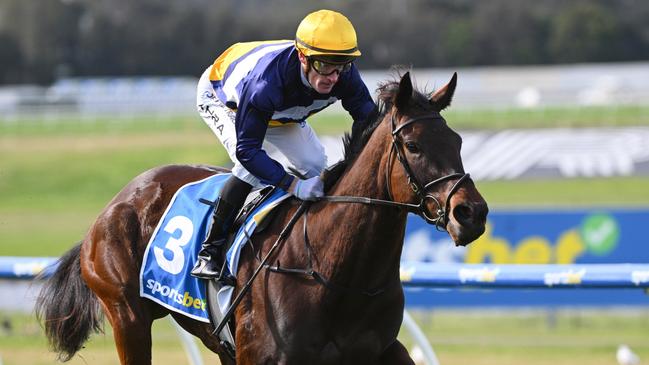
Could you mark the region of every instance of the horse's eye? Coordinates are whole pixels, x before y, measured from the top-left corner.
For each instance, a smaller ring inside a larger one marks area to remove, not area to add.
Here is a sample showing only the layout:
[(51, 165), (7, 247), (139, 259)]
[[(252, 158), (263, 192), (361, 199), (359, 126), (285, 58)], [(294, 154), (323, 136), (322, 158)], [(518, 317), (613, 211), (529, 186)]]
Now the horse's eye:
[(416, 143), (409, 141), (408, 141), (404, 143), (404, 144), (407, 150), (412, 153), (419, 153), (419, 148)]

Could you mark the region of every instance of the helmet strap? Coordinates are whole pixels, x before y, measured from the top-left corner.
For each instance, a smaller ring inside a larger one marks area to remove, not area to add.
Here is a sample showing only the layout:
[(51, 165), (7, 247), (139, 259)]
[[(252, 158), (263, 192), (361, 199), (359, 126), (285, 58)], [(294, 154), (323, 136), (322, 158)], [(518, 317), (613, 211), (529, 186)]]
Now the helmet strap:
[(302, 72), (301, 77), (303, 77), (303, 80), (309, 88), (313, 89), (313, 87), (310, 82), (309, 79), (309, 73), (311, 69), (311, 65), (310, 62), (306, 56), (300, 52), (300, 54), (306, 61), (306, 66), (303, 66), (303, 65), (300, 59), (300, 71)]
[[(300, 62), (302, 71), (304, 72), (308, 80), (308, 76), (310, 69), (311, 71), (311, 63), (308, 56), (304, 55), (298, 48), (299, 58)], [(303, 67), (302, 61), (300, 60), (304, 59), (305, 61), (306, 67)]]

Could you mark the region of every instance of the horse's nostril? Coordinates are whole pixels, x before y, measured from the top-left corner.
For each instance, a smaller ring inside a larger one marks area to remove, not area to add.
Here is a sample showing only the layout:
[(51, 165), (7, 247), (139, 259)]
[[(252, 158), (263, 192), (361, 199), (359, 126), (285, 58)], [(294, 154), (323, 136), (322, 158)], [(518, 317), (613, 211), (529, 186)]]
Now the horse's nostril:
[(464, 224), (468, 223), (471, 219), (472, 214), (472, 210), (470, 206), (466, 204), (463, 203), (456, 206), (453, 210), (453, 214), (455, 218), (460, 224)]
[(488, 209), (486, 204), (463, 203), (456, 206), (453, 211), (453, 215), (458, 222), (463, 225), (478, 224), (484, 224), (488, 213)]

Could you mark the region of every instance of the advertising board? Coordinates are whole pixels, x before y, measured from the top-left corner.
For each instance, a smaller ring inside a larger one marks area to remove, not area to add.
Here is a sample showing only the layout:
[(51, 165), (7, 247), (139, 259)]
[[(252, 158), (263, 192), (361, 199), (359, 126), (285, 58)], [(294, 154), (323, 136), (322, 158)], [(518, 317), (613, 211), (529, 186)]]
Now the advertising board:
[[(598, 209), (494, 211), (489, 214), (486, 232), (477, 240), (466, 247), (456, 247), (446, 233), (438, 231), (416, 216), (409, 216), (402, 256), (403, 261), (418, 261), (445, 264), (454, 263), (477, 264), (562, 264), (649, 263), (649, 239), (646, 232), (649, 227), (649, 209), (596, 208)], [(459, 289), (407, 289), (407, 301), (408, 305), (439, 306), (498, 306), (521, 305), (527, 306), (578, 305), (649, 305), (649, 297), (640, 290), (576, 289), (537, 289), (533, 290), (505, 289), (491, 290)]]

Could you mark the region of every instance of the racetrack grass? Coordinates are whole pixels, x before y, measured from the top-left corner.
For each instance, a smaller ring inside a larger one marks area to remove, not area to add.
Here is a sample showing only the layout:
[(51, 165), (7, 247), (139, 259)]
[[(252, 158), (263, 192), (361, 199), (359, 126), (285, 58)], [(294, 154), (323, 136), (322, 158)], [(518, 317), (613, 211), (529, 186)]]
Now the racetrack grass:
[(562, 107), (553, 107), (533, 109), (522, 108), (504, 109), (456, 109), (452, 108), (442, 113), (451, 126), (463, 130), (472, 129), (485, 130), (495, 130), (517, 128), (553, 128), (557, 127), (566, 128), (599, 127), (649, 126), (649, 106), (629, 105), (618, 105), (616, 106)]
[[(110, 122), (73, 120), (68, 122), (0, 124), (0, 243), (0, 256), (58, 256), (82, 239), (86, 231), (108, 201), (131, 179), (145, 170), (164, 164), (181, 163), (228, 165), (229, 161), (224, 151), (210, 130), (195, 116), (168, 120), (142, 120)], [(569, 179), (478, 182), (478, 187), (490, 205), (491, 209), (534, 206), (569, 208), (579, 206), (649, 206), (649, 196), (645, 191), (649, 183), (649, 177), (618, 177), (603, 179)], [(320, 134), (341, 133), (350, 123), (344, 118), (324, 115), (311, 121)], [(634, 116), (644, 121), (643, 109), (639, 109)]]
[[(645, 310), (560, 310), (556, 311), (532, 310), (462, 310), (410, 311), (413, 317), (425, 333), (442, 365), (521, 365), (604, 365), (615, 364), (615, 353), (618, 345), (627, 343), (645, 362), (649, 355), (649, 312)], [(42, 365), (55, 363), (55, 355), (49, 351), (41, 329), (33, 317), (23, 314), (0, 312), (0, 318), (9, 320), (12, 325), (12, 332), (0, 331), (0, 355), (5, 365), (18, 364)], [(157, 365), (175, 365), (188, 363), (176, 332), (167, 319), (154, 322), (153, 333), (153, 363)], [(91, 364), (118, 364), (110, 326), (106, 324), (106, 334), (93, 335), (79, 354), (68, 363), (72, 365)], [(217, 357), (197, 341), (205, 365), (218, 363)], [(399, 337), (414, 356), (414, 344), (407, 330), (402, 329)]]
[(649, 194), (646, 190), (649, 186), (649, 176), (631, 176), (629, 177), (553, 179), (492, 181), (478, 181), (476, 185), (491, 207), (496, 209), (511, 208), (515, 209), (527, 207), (564, 209), (577, 208), (587, 208), (604, 206), (611, 207), (649, 207)]
[[(496, 364), (501, 365), (517, 364), (534, 365), (595, 365), (616, 364), (615, 353), (619, 344), (627, 344), (645, 360), (649, 355), (649, 344), (646, 340), (649, 333), (649, 312), (633, 310), (587, 310), (567, 309), (561, 310), (475, 309), (463, 310), (415, 311), (411, 313), (419, 325), (425, 332), (442, 365), (457, 364), (488, 365)], [(401, 336), (405, 343), (410, 343), (410, 338), (404, 330)]]
[[(0, 330), (0, 362), (4, 365), (35, 365), (58, 364), (55, 353), (49, 351), (47, 342), (42, 329), (33, 316), (11, 312), (4, 313), (0, 311), (0, 318), (7, 323), (11, 323), (12, 330)], [(152, 331), (153, 341), (153, 364), (171, 365), (188, 364), (187, 356), (184, 351), (176, 331), (168, 319), (163, 319), (154, 322)], [(120, 364), (113, 339), (112, 329), (106, 321), (104, 325), (105, 334), (93, 334), (82, 350), (66, 364), (75, 365), (109, 365)], [(197, 343), (205, 364), (219, 364), (218, 357), (201, 344)]]
[[(460, 130), (496, 130), (512, 128), (552, 128), (556, 127), (569, 128), (594, 127), (649, 126), (649, 105), (574, 106), (559, 106), (543, 108), (465, 108), (453, 105), (442, 113), (452, 128)], [(62, 115), (45, 118), (22, 118), (4, 121), (0, 115), (0, 135), (76, 135), (106, 133), (117, 133), (184, 132), (191, 131), (203, 133), (210, 133), (197, 115), (165, 115), (138, 117), (134, 116), (116, 116), (96, 117), (68, 116)], [(349, 128), (352, 119), (346, 114), (322, 112), (308, 119), (319, 135), (340, 134)]]

